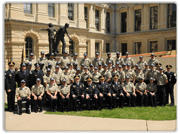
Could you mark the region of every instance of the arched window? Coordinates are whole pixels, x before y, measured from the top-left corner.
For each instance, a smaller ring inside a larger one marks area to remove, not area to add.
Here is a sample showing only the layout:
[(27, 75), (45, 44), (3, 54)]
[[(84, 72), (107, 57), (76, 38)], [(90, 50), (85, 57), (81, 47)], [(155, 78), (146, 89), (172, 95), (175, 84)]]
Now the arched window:
[(33, 39), (32, 38), (28, 36), (28, 37), (25, 38), (26, 44), (25, 43), (26, 49), (26, 58), (28, 58), (31, 52), (32, 54), (33, 52)]

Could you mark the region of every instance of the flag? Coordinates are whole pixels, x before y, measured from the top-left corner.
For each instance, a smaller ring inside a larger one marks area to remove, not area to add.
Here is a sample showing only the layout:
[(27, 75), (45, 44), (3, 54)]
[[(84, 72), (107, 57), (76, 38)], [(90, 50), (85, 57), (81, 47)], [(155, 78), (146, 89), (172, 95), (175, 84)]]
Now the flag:
[(24, 47), (22, 50), (21, 63), (21, 65), (24, 61), (25, 63), (25, 56)]

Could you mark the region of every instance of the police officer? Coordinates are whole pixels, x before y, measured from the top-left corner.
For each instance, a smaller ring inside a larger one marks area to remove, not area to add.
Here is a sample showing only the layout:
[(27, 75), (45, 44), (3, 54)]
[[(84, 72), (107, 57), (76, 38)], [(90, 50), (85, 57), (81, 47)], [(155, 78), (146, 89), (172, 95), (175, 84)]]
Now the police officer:
[(40, 67), (39, 71), (44, 75), (45, 70), (44, 65), (44, 64), (45, 63), (41, 62), (39, 63)]
[(124, 63), (128, 64), (129, 63), (132, 68), (135, 66), (134, 60), (133, 59), (129, 57), (129, 52), (126, 52), (126, 57), (124, 59)]
[(77, 53), (75, 53), (74, 52), (73, 57), (70, 62), (74, 67), (74, 63), (76, 63), (77, 68), (79, 65), (79, 63), (77, 59)]
[(160, 71), (155, 70), (155, 65), (153, 64), (152, 63), (150, 69), (147, 73), (147, 77), (149, 81), (150, 77), (153, 77), (154, 78), (154, 82), (156, 85), (157, 81), (157, 73)]
[(165, 99), (166, 95), (165, 84), (169, 83), (168, 82), (168, 79), (166, 75), (166, 74), (163, 73), (163, 67), (160, 67), (159, 70), (160, 71), (157, 75), (157, 89), (158, 89), (157, 93), (159, 102), (162, 107), (164, 107), (166, 102), (166, 97)]
[(104, 66), (104, 69), (102, 73), (100, 74), (103, 75), (105, 77), (105, 81), (106, 83), (110, 83), (112, 78), (111, 72), (109, 70), (108, 72), (108, 67), (106, 63)]
[(93, 78), (89, 77), (87, 79), (87, 85), (85, 85), (85, 90), (84, 90), (86, 102), (89, 112), (91, 109), (90, 102), (91, 98), (94, 102), (95, 100), (95, 107), (96, 111), (98, 108), (98, 104), (97, 106), (98, 102), (98, 90), (95, 84), (92, 83), (92, 79)]
[(14, 69), (14, 67), (15, 63), (13, 62), (9, 62), (9, 64), (8, 62), (9, 68), (6, 72), (5, 70), (5, 74), (6, 82), (8, 83), (6, 88), (7, 98), (8, 105), (8, 109), (11, 113), (14, 109), (15, 101), (15, 96), (16, 86), (15, 77), (16, 75), (13, 69)]
[(81, 75), (81, 80), (79, 80), (83, 83), (84, 83), (85, 86), (87, 83), (86, 79), (89, 77), (92, 77), (92, 74), (88, 71), (88, 67), (86, 65), (84, 68), (84, 71)]
[(91, 63), (89, 72), (92, 74), (94, 73), (94, 65), (92, 64)]
[(26, 82), (26, 86), (29, 87), (30, 87), (30, 80), (29, 82), (30, 78), (30, 75), (28, 71), (26, 69), (26, 65), (27, 64), (23, 63), (21, 65), (21, 70), (17, 72), (16, 77), (16, 79), (15, 77), (17, 84), (18, 82), (18, 87), (20, 87), (21, 80), (24, 79)]
[(30, 69), (34, 70), (35, 69), (34, 65), (36, 62), (36, 60), (34, 58), (34, 54), (32, 53), (31, 52), (28, 60), (26, 60), (26, 65), (28, 63), (32, 63), (32, 68)]
[(98, 67), (95, 67), (94, 69), (94, 73), (92, 75), (92, 80), (95, 85), (99, 84), (99, 78), (101, 75), (98, 71)]
[(154, 79), (153, 77), (150, 77), (150, 83), (147, 84), (146, 90), (148, 94), (149, 97), (150, 95), (150, 99), (151, 105), (152, 107), (156, 107), (157, 105), (156, 92), (157, 94), (157, 86), (154, 82), (153, 83)]
[(112, 61), (108, 61), (108, 65), (107, 63), (108, 67), (108, 71), (111, 72), (112, 70)]
[(117, 62), (121, 65), (124, 63), (123, 58), (120, 57), (120, 52), (116, 52), (116, 56), (115, 63), (117, 63)]
[(92, 64), (95, 66), (93, 67), (98, 67), (98, 65), (100, 62), (103, 66), (104, 64), (104, 60), (101, 58), (100, 57), (99, 53), (97, 52), (95, 56), (97, 57), (93, 59), (95, 60), (92, 61)]
[(35, 107), (35, 113), (37, 113), (38, 111), (38, 104), (40, 108), (40, 110), (39, 112), (43, 112), (42, 111), (42, 102), (45, 88), (44, 87), (41, 83), (41, 81), (38, 77), (36, 80), (36, 84), (31, 87), (32, 100), (34, 101)]
[(64, 79), (66, 79), (66, 84), (69, 85), (72, 83), (72, 79), (70, 75), (68, 73), (69, 67), (67, 66), (65, 66), (65, 70), (61, 75), (61, 81)]
[(36, 79), (39, 78), (40, 78), (42, 84), (44, 84), (43, 79), (43, 74), (39, 71), (40, 67), (38, 63), (36, 63), (35, 66), (35, 70), (32, 71), (32, 74), (30, 74), (30, 84), (31, 82), (30, 87), (31, 87), (36, 84)]
[(61, 57), (60, 61), (62, 69), (63, 70), (64, 70), (66, 65), (68, 65), (66, 64), (71, 62), (69, 58), (68, 57), (68, 52), (66, 50), (63, 55), (63, 57)]
[(47, 74), (43, 76), (44, 85), (46, 88), (47, 84), (51, 83), (50, 82), (50, 78), (52, 77), (51, 73), (51, 69), (49, 67), (47, 70)]
[(169, 95), (170, 93), (171, 102), (171, 106), (170, 104), (171, 107), (174, 106), (174, 86), (176, 82), (176, 77), (177, 77), (175, 73), (171, 71), (172, 67), (171, 65), (166, 65), (167, 71), (164, 73), (166, 74), (168, 79), (168, 83), (166, 85), (166, 104), (170, 103), (169, 102)]
[(149, 65), (153, 64), (155, 65), (160, 62), (155, 58), (155, 54), (153, 53), (151, 53), (151, 59), (149, 59), (148, 63)]
[(51, 53), (50, 58), (47, 63), (48, 67), (49, 66), (49, 62), (52, 66), (51, 70), (53, 73), (56, 65), (55, 54), (53, 53)]
[(108, 62), (111, 61), (112, 65), (115, 65), (115, 62), (113, 58), (111, 58), (111, 53), (109, 51), (107, 54), (106, 64), (110, 63)]
[(133, 83), (131, 82), (130, 81), (130, 77), (128, 76), (126, 76), (126, 80), (123, 85), (123, 90), (126, 94), (126, 96), (128, 100), (127, 105), (128, 103), (128, 106), (129, 108), (131, 103), (129, 102), (132, 102), (132, 105), (131, 106), (135, 107), (136, 95), (135, 91), (135, 87)]
[(26, 63), (27, 68), (25, 69), (30, 73), (28, 74), (32, 74), (32, 63), (30, 62), (28, 63)]
[(144, 81), (144, 75), (142, 71), (141, 72), (141, 67), (138, 67), (138, 69), (136, 73), (135, 83), (138, 83), (139, 82), (139, 78), (142, 77)]
[(48, 84), (47, 85), (45, 90), (47, 94), (47, 97), (50, 102), (50, 110), (51, 112), (55, 112), (57, 109), (57, 98), (58, 88), (57, 84), (54, 83), (54, 78), (50, 78), (50, 83)]
[(106, 102), (109, 103), (109, 109), (112, 110), (112, 101), (111, 90), (109, 84), (105, 82), (105, 78), (103, 75), (99, 77), (100, 81), (100, 82), (97, 87), (98, 89), (98, 96), (100, 104), (100, 105), (99, 109), (102, 110), (103, 97), (104, 99), (105, 97)]
[(67, 111), (66, 109), (67, 113), (70, 109), (70, 85), (67, 85), (66, 83), (66, 79), (62, 79), (62, 84), (63, 85), (59, 86), (59, 94), (61, 98), (61, 103), (62, 107), (61, 111), (63, 112), (65, 110), (64, 106), (64, 102), (67, 101), (68, 102), (67, 107)]
[[(111, 76), (114, 76), (115, 74), (118, 75), (118, 71), (116, 70), (116, 66), (114, 64), (112, 67)], [(112, 79), (112, 81), (113, 81), (113, 80)]]
[(113, 82), (112, 82), (110, 87), (111, 89), (113, 102), (115, 109), (117, 105), (117, 96), (119, 98), (119, 102), (118, 103), (120, 108), (123, 108), (124, 102), (125, 97), (123, 93), (123, 89), (120, 82), (118, 82), (118, 75), (114, 74), (116, 75), (113, 75)]
[(140, 66), (143, 71), (145, 68), (145, 64), (148, 62), (144, 61), (143, 56), (139, 56), (139, 61), (137, 63), (139, 66), (139, 68)]
[(125, 80), (125, 71), (124, 73), (123, 69), (121, 65), (119, 65), (118, 76), (118, 80), (121, 84), (122, 85)]
[(149, 68), (149, 64), (147, 63), (145, 63), (145, 68), (146, 69), (142, 70), (144, 75), (144, 81), (147, 85), (149, 83), (149, 79), (147, 75), (149, 70), (151, 70)]
[(75, 75), (74, 78), (75, 82), (71, 85), (70, 89), (71, 95), (73, 99), (73, 103), (74, 101), (76, 112), (78, 110), (77, 106), (77, 102), (76, 102), (78, 98), (80, 101), (80, 111), (82, 111), (82, 106), (84, 103), (84, 95), (85, 97), (84, 92), (84, 84), (80, 82), (80, 78), (79, 75)]
[[(102, 64), (100, 63), (98, 63), (98, 71), (101, 75), (104, 69), (102, 68)], [(107, 65), (107, 64), (106, 63), (106, 65)]]
[(58, 86), (62, 83), (60, 83), (61, 79), (61, 74), (59, 70), (61, 68), (57, 65), (56, 64), (55, 71), (52, 75), (52, 76), (55, 80), (55, 82)]
[(42, 57), (38, 58), (37, 63), (40, 63), (38, 64), (43, 63), (44, 63), (44, 65), (42, 69), (43, 70), (45, 70), (48, 63), (48, 59), (46, 59), (45, 54), (42, 50), (41, 52), (41, 56)]
[(45, 71), (44, 69), (44, 75), (48, 74), (47, 73), (47, 70), (48, 68), (51, 69), (51, 74), (54, 73), (53, 68), (51, 63), (48, 63), (48, 65), (46, 69)]
[(139, 106), (142, 107), (143, 101), (144, 99), (144, 106), (147, 107), (148, 94), (147, 93), (146, 88), (147, 86), (145, 82), (142, 81), (144, 80), (143, 77), (139, 77), (139, 82), (135, 84), (137, 85), (135, 85), (138, 101), (139, 99)]
[(26, 85), (26, 84), (25, 80), (21, 80), (21, 86), (20, 87), (16, 89), (16, 94), (19, 108), (18, 111), (19, 111), (19, 115), (23, 114), (22, 113), (22, 101), (27, 101), (26, 106), (26, 111), (29, 115), (30, 113), (30, 107), (29, 107), (31, 100), (30, 96), (31, 94), (29, 87), (24, 86)]
[(130, 81), (133, 82), (134, 85), (135, 81), (136, 75), (133, 69), (131, 69), (131, 66), (128, 62), (127, 66), (127, 70), (123, 71), (125, 72), (125, 76), (129, 76), (130, 77)]
[(84, 64), (85, 67), (86, 65), (89, 69), (89, 67), (92, 63), (92, 61), (88, 58), (88, 54), (86, 53), (84, 53), (84, 58), (81, 60), (80, 65)]

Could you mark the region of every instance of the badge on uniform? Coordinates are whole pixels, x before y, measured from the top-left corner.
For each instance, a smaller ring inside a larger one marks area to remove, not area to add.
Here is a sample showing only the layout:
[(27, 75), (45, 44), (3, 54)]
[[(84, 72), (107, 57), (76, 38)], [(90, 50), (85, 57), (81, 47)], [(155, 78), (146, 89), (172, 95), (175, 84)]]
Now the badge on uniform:
[(12, 75), (10, 73), (9, 75), (10, 79)]
[(75, 88), (77, 86), (74, 85), (73, 87)]
[(93, 87), (94, 89), (94, 86)]
[(80, 88), (82, 88), (82, 85), (80, 85)]

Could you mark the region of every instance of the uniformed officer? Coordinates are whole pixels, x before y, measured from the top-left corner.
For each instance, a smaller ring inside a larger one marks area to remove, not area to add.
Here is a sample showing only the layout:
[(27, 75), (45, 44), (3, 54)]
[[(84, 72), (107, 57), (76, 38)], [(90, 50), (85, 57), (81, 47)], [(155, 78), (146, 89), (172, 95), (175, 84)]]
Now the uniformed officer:
[(71, 62), (69, 58), (68, 57), (68, 52), (66, 50), (63, 55), (63, 57), (61, 57), (60, 61), (62, 69), (63, 70), (65, 69), (65, 65), (66, 66), (68, 65), (66, 64)]
[[(48, 67), (51, 63), (52, 66), (51, 71), (51, 72), (55, 72), (54, 71), (56, 65), (55, 54), (53, 53), (51, 53), (50, 58), (47, 63)], [(49, 63), (50, 63), (50, 64), (49, 64)]]
[(117, 63), (118, 62), (121, 66), (124, 62), (122, 57), (121, 59), (120, 53), (121, 52), (116, 52), (116, 56), (115, 63)]
[(81, 67), (80, 74), (84, 72), (84, 68), (85, 66), (82, 62)]
[(154, 82), (156, 85), (157, 81), (157, 73), (160, 71), (155, 70), (155, 65), (153, 64), (152, 63), (150, 69), (147, 74), (148, 79), (149, 81), (150, 77), (153, 77), (154, 78)]
[[(122, 83), (118, 82), (118, 75), (116, 74), (114, 75), (113, 76), (113, 82), (111, 84), (110, 89), (111, 87), (111, 92), (114, 106), (116, 109), (117, 103), (118, 103), (120, 108), (123, 108), (124, 102), (125, 97), (123, 93), (123, 89), (121, 84)], [(116, 99), (118, 98), (119, 100)], [(116, 101), (120, 101), (118, 102)]]
[(139, 78), (142, 77), (144, 81), (144, 75), (141, 69), (141, 67), (138, 67), (138, 69), (136, 73), (135, 82), (136, 83), (140, 82), (139, 81)]
[(28, 60), (26, 60), (26, 65), (28, 63), (32, 63), (32, 68), (30, 69), (34, 70), (35, 69), (34, 65), (36, 62), (36, 60), (34, 58), (34, 54), (32, 53), (31, 52)]
[(60, 83), (61, 79), (61, 74), (59, 70), (60, 70), (60, 67), (57, 65), (56, 64), (55, 71), (52, 75), (52, 76), (55, 80), (55, 82), (58, 86), (62, 83)]
[(165, 96), (166, 97), (165, 83), (166, 85), (168, 83), (168, 79), (166, 75), (166, 74), (163, 73), (163, 67), (160, 67), (159, 70), (160, 71), (157, 75), (157, 93), (159, 102), (162, 107), (165, 106), (166, 100)]
[(84, 58), (81, 60), (80, 65), (84, 64), (86, 66), (89, 68), (89, 67), (92, 63), (92, 61), (88, 58), (88, 54), (86, 53), (84, 53)]
[(15, 79), (18, 84), (18, 86), (19, 88), (21, 84), (20, 84), (22, 79), (24, 79), (26, 82), (26, 86), (29, 87), (30, 87), (30, 80), (29, 82), (30, 78), (30, 75), (28, 71), (26, 69), (26, 65), (27, 64), (23, 63), (21, 65), (21, 70), (17, 72), (16, 77)]
[(39, 63), (40, 68), (39, 71), (44, 75), (45, 70), (44, 65), (44, 63), (42, 62)]
[(47, 85), (45, 90), (47, 94), (47, 97), (50, 102), (50, 110), (51, 112), (55, 112), (57, 109), (57, 99), (58, 87), (56, 83), (55, 85), (54, 78), (50, 78), (50, 83), (48, 84)]
[(139, 101), (139, 106), (142, 107), (143, 101), (144, 99), (144, 106), (147, 107), (147, 104), (148, 96), (146, 88), (147, 86), (145, 82), (142, 81), (144, 80), (143, 77), (139, 77), (139, 81), (140, 82), (136, 83), (135, 87), (138, 101)]
[(127, 70), (127, 64), (125, 63), (124, 62), (122, 66), (123, 70), (123, 71)]
[(149, 79), (147, 75), (149, 70), (151, 70), (149, 68), (149, 64), (147, 63), (145, 63), (145, 69), (143, 71), (144, 77), (144, 81), (147, 85), (149, 83)]
[(71, 85), (70, 89), (71, 95), (73, 99), (73, 103), (74, 101), (76, 112), (78, 110), (77, 105), (77, 99), (81, 100), (80, 101), (80, 108), (79, 106), (81, 112), (82, 110), (82, 106), (84, 103), (84, 96), (85, 98), (84, 91), (84, 84), (80, 82), (80, 78), (79, 75), (75, 75), (74, 78), (75, 82)]
[(96, 111), (98, 108), (98, 104), (97, 106), (98, 100), (98, 90), (95, 84), (92, 83), (92, 79), (93, 78), (89, 77), (87, 79), (87, 85), (85, 85), (85, 90), (84, 91), (87, 105), (89, 112), (91, 109), (90, 102), (91, 98), (94, 102), (95, 100), (95, 107)]
[(139, 66), (139, 68), (140, 66), (143, 71), (145, 68), (145, 63), (146, 63), (148, 62), (144, 61), (143, 56), (139, 56), (139, 61), (137, 63)]
[(149, 59), (148, 63), (149, 65), (153, 64), (155, 65), (160, 62), (155, 58), (155, 54), (153, 53), (151, 53), (151, 59)]
[(133, 59), (129, 57), (129, 52), (126, 52), (126, 57), (124, 59), (124, 63), (128, 64), (129, 63), (132, 68), (135, 66), (134, 60)]
[(124, 73), (123, 69), (121, 65), (119, 65), (118, 76), (118, 80), (121, 84), (122, 85), (125, 80), (125, 71)]
[(89, 77), (92, 77), (92, 74), (88, 71), (88, 67), (86, 66), (84, 67), (84, 71), (85, 72), (81, 73), (81, 78), (80, 82), (84, 83), (85, 86), (87, 83), (86, 79)]
[(67, 63), (67, 65), (69, 68), (68, 73), (69, 71), (69, 75), (75, 74), (76, 72), (73, 68), (72, 64), (71, 63)]
[(135, 91), (135, 87), (133, 83), (131, 82), (130, 81), (130, 77), (128, 76), (126, 76), (126, 80), (123, 85), (123, 90), (126, 94), (126, 96), (128, 100), (127, 105), (128, 103), (128, 106), (129, 108), (131, 103), (132, 105), (131, 106), (135, 107), (136, 95)]
[(78, 69), (77, 67), (76, 72), (73, 76), (72, 74), (71, 77), (72, 81), (75, 81), (74, 78), (75, 75), (78, 75), (80, 78), (81, 80), (81, 76), (80, 71), (81, 71), (79, 67)]
[[(102, 68), (102, 64), (100, 63), (98, 63), (98, 71), (101, 75), (104, 69)], [(107, 65), (107, 64), (106, 63), (106, 65)]]
[(41, 81), (38, 77), (36, 80), (36, 84), (31, 87), (32, 100), (34, 101), (35, 107), (35, 113), (37, 113), (38, 111), (38, 104), (40, 108), (40, 110), (39, 112), (43, 112), (42, 111), (42, 102), (45, 88), (44, 87), (41, 83)]
[(95, 67), (94, 69), (94, 73), (92, 75), (92, 80), (95, 85), (99, 84), (99, 78), (101, 75), (98, 71), (98, 67)]
[(45, 70), (47, 65), (48, 65), (48, 59), (46, 59), (45, 54), (42, 50), (41, 52), (41, 56), (42, 57), (38, 58), (37, 63), (40, 63), (38, 64), (43, 63), (44, 63), (44, 65), (42, 69), (43, 70)]
[(112, 61), (108, 61), (108, 65), (107, 63), (108, 67), (108, 71), (111, 72), (112, 70)]
[(104, 59), (102, 58), (100, 58), (100, 56), (98, 52), (95, 54), (96, 58), (94, 58), (93, 62), (92, 60), (92, 65), (93, 63), (94, 67), (98, 67), (98, 65), (100, 62), (103, 66), (104, 64)]
[(72, 79), (70, 75), (68, 75), (68, 73), (69, 67), (67, 66), (65, 66), (65, 70), (61, 75), (61, 81), (64, 79), (66, 79), (66, 84), (69, 85), (72, 83)]
[(28, 63), (26, 63), (26, 67), (27, 65), (26, 70), (30, 73), (28, 74), (32, 74), (32, 63), (30, 62)]
[[(112, 67), (111, 76), (114, 76), (115, 74), (118, 75), (118, 71), (116, 70), (116, 66), (114, 64)], [(113, 81), (113, 80), (112, 79), (112, 81)]]
[(44, 69), (44, 75), (48, 74), (47, 73), (47, 70), (48, 68), (51, 69), (51, 74), (54, 73), (53, 68), (51, 63), (48, 63), (48, 65), (46, 69), (45, 71)]
[(73, 68), (76, 72), (77, 67), (78, 69), (78, 65), (75, 61), (73, 64)]
[(100, 81), (99, 79), (100, 82), (97, 87), (98, 89), (98, 96), (100, 104), (99, 109), (102, 110), (103, 98), (105, 98), (106, 102), (106, 104), (109, 103), (109, 109), (112, 110), (112, 101), (111, 90), (109, 84), (105, 82), (105, 75), (104, 77), (103, 75), (99, 77)]
[(47, 70), (47, 74), (43, 76), (44, 85), (46, 88), (47, 84), (51, 83), (50, 82), (50, 78), (52, 77), (51, 73), (51, 69), (49, 67)]
[(94, 73), (94, 65), (92, 64), (91, 63), (89, 72), (92, 74)]
[(176, 77), (177, 77), (175, 73), (171, 71), (172, 67), (171, 65), (166, 65), (167, 71), (164, 73), (166, 74), (168, 79), (168, 83), (166, 85), (166, 104), (170, 103), (169, 102), (169, 93), (170, 95), (171, 101), (171, 105), (169, 106), (174, 106), (174, 86), (176, 82)]
[(107, 54), (106, 64), (110, 63), (108, 62), (111, 61), (112, 65), (115, 65), (115, 62), (113, 58), (111, 58), (111, 53), (109, 51)]
[(136, 75), (133, 69), (131, 69), (131, 66), (128, 62), (127, 66), (127, 70), (123, 71), (125, 72), (125, 76), (129, 76), (130, 78), (130, 80), (134, 85), (135, 81)]
[(66, 79), (62, 79), (62, 85), (59, 86), (59, 94), (61, 98), (61, 103), (62, 107), (61, 111), (63, 112), (65, 110), (64, 106), (64, 102), (67, 101), (68, 105), (67, 103), (67, 111), (66, 109), (67, 113), (70, 109), (70, 85), (67, 85), (66, 83)]
[(104, 66), (104, 69), (102, 73), (100, 74), (103, 75), (105, 77), (105, 81), (106, 83), (110, 83), (112, 78), (111, 72), (109, 70), (108, 72), (108, 67), (106, 63)]
[[(163, 66), (162, 65), (161, 63), (157, 63), (156, 66), (156, 70), (159, 71), (159, 67)], [(163, 72), (164, 74), (164, 69)]]
[[(61, 74), (63, 71), (61, 68), (61, 63), (60, 62), (56, 62), (56, 66), (59, 66), (59, 72), (57, 72)], [(55, 67), (55, 69), (56, 69), (56, 68)]]
[(118, 62), (114, 62), (116, 63), (115, 67), (116, 65), (116, 69), (118, 72), (119, 68), (120, 63)]
[(71, 63), (74, 67), (74, 63), (76, 63), (76, 66), (79, 67), (79, 63), (77, 59), (77, 53), (75, 53), (74, 52), (73, 57), (70, 62), (71, 62)]
[(8, 83), (6, 88), (7, 98), (8, 105), (8, 109), (11, 113), (14, 109), (15, 101), (15, 98), (16, 84), (15, 77), (16, 75), (13, 69), (14, 69), (14, 67), (15, 63), (13, 62), (9, 62), (9, 64), (8, 62), (9, 68), (6, 72), (5, 70), (5, 74), (6, 82)]
[(19, 108), (18, 111), (19, 111), (19, 115), (23, 114), (22, 113), (22, 101), (27, 101), (26, 106), (26, 111), (29, 115), (30, 113), (30, 107), (29, 106), (31, 102), (31, 98), (30, 97), (31, 93), (29, 87), (24, 86), (26, 85), (26, 84), (25, 80), (21, 80), (21, 86), (20, 87), (16, 89), (16, 94)]
[(157, 105), (156, 92), (157, 94), (157, 86), (154, 82), (153, 83), (154, 79), (153, 77), (150, 77), (150, 83), (147, 84), (147, 88), (146, 88), (148, 95), (149, 97), (150, 95), (150, 99), (151, 105), (152, 107), (156, 107)]
[(138, 69), (139, 65), (137, 64), (135, 64), (135, 67), (134, 72), (137, 73), (138, 71)]
[(43, 78), (43, 74), (39, 71), (40, 67), (38, 63), (36, 63), (35, 66), (35, 70), (32, 71), (32, 74), (30, 74), (30, 84), (31, 82), (30, 87), (31, 87), (36, 84), (36, 79), (39, 78), (41, 79), (41, 83), (44, 84)]

